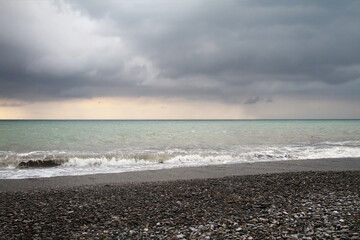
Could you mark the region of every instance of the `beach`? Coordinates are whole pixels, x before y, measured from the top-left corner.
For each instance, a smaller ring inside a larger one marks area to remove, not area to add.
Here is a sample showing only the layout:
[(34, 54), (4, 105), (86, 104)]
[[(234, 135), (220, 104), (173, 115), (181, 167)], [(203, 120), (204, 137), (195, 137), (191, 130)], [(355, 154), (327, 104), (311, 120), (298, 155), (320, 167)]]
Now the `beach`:
[(25, 239), (150, 239), (177, 240), (204, 239), (271, 239), (310, 240), (314, 239), (360, 240), (360, 47), (360, 1), (225, 1), (129, 1), (2, 1), (0, 8), (0, 240)]
[(165, 169), (153, 171), (34, 179), (0, 180), (1, 197), (0, 236), (4, 239), (32, 238), (73, 239), (316, 239), (320, 238), (359, 239), (360, 225), (360, 203), (359, 199), (360, 189), (360, 159), (322, 159), (320, 160), (263, 162), (188, 168)]

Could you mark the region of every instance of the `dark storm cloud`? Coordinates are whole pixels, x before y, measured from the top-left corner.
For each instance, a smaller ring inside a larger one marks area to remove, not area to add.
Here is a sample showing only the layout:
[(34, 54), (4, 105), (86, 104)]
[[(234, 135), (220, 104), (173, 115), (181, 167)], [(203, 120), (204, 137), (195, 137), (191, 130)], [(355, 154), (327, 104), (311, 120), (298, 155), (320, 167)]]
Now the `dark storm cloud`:
[(157, 1), (149, 3), (142, 1), (77, 1), (31, 2), (24, 4), (19, 2), (1, 1), (0, 20), (0, 97), (29, 101), (53, 98), (88, 98), (100, 96), (132, 96), (177, 97), (207, 99), (254, 104), (258, 102), (272, 102), (272, 96), (280, 95), (319, 96), (343, 99), (359, 99), (360, 81), (360, 1), (270, 1)]

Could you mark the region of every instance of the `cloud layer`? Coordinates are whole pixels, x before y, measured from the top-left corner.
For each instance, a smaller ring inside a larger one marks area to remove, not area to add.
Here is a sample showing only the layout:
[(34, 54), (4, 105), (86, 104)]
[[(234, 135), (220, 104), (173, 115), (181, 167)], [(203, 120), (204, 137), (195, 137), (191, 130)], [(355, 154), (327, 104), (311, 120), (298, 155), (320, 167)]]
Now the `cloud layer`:
[(279, 97), (295, 96), (299, 98), (315, 97), (324, 99), (360, 101), (360, 20), (360, 1), (273, 1), (269, 2), (259, 1), (114, 1), (2, 1), (0, 3), (0, 98), (30, 102), (57, 99), (108, 97), (146, 97), (167, 98), (171, 97), (217, 101), (228, 103), (256, 104), (260, 102), (271, 103)]

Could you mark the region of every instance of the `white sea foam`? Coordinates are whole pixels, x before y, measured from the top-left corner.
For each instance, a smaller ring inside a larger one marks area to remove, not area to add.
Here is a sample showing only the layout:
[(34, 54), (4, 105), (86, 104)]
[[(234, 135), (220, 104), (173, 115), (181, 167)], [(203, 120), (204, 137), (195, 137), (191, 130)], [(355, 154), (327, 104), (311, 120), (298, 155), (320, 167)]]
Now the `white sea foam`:
[(114, 157), (110, 158), (103, 157), (93, 158), (86, 158), (72, 157), (74, 158), (70, 158), (67, 162), (62, 165), (65, 167), (101, 167), (105, 166), (110, 167), (119, 167), (135, 165), (143, 165), (154, 164), (155, 162), (148, 161), (143, 159), (139, 160), (134, 159), (118, 158)]
[(266, 161), (289, 160), (315, 159), (330, 158), (360, 158), (360, 146), (353, 143), (347, 145), (339, 143), (334, 144), (330, 143), (324, 143), (308, 146), (282, 146), (240, 147), (227, 150), (216, 151), (212, 150), (196, 150), (170, 149), (161, 151), (149, 150), (134, 152), (118, 152), (96, 153), (53, 151), (49, 152), (43, 151), (34, 151), (26, 153), (17, 153), (4, 151), (0, 152), (0, 178), (5, 179), (13, 179), (78, 175), (102, 173), (108, 173), (138, 171), (180, 167), (201, 166), (208, 165)]

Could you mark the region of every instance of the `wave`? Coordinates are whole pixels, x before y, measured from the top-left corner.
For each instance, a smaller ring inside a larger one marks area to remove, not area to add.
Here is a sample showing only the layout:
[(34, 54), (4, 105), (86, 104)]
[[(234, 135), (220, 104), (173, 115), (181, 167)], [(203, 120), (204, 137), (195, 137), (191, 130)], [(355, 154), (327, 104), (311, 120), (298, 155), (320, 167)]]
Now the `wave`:
[(182, 163), (195, 163), (216, 162), (220, 163), (235, 159), (235, 156), (218, 153), (207, 154), (203, 153), (196, 154), (192, 154), (180, 152), (166, 153), (153, 153), (115, 154), (111, 153), (105, 154), (94, 154), (96, 153), (88, 154), (75, 153), (67, 154), (57, 154), (45, 152), (44, 153), (35, 152), (31, 153), (23, 154), (9, 153), (0, 155), (0, 169), (48, 168), (61, 166), (62, 167), (74, 168), (89, 167), (121, 167), (133, 165), (169, 164)]
[(247, 162), (266, 161), (308, 159), (335, 158), (353, 158), (360, 157), (360, 146), (345, 146), (338, 143), (334, 144), (307, 146), (245, 147), (241, 147), (230, 150), (215, 151), (211, 150), (185, 150), (177, 149), (162, 151), (148, 151), (129, 153), (116, 152), (98, 153), (67, 152), (63, 151), (36, 151), (25, 153), (19, 153), (0, 151), (0, 169), (22, 169), (45, 168), (101, 168), (105, 167), (110, 168), (128, 168), (135, 167), (139, 168), (151, 165), (191, 166), (211, 164), (221, 164), (241, 162)]

